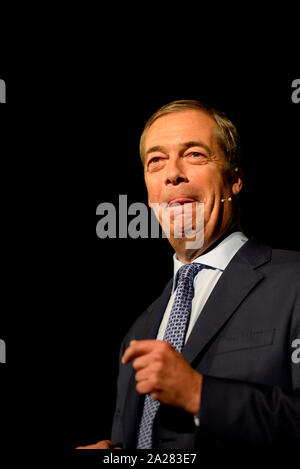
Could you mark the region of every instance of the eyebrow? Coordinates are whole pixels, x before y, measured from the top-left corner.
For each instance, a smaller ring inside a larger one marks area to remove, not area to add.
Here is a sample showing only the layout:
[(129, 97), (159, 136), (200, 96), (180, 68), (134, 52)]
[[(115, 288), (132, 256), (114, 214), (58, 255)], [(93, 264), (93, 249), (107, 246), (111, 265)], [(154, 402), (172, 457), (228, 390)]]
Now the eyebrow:
[[(186, 142), (180, 145), (181, 149), (181, 150), (185, 150), (191, 147), (195, 146), (199, 146), (203, 148), (208, 152), (209, 156), (213, 155), (211, 150), (204, 142), (198, 141), (188, 141), (190, 142)], [(164, 153), (166, 153), (166, 147), (159, 145), (155, 145), (157, 146), (150, 147), (146, 152), (146, 156), (147, 156), (151, 153), (158, 151), (160, 151)]]

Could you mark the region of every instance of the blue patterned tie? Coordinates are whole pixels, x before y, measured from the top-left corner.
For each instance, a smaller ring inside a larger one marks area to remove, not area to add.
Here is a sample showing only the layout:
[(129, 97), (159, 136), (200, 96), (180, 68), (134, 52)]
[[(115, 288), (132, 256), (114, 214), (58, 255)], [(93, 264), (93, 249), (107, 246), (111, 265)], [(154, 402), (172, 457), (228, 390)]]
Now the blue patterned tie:
[[(175, 299), (171, 311), (167, 326), (165, 331), (163, 340), (169, 342), (180, 354), (182, 351), (189, 321), (194, 293), (194, 278), (199, 271), (206, 266), (196, 263), (192, 263), (182, 266), (179, 270), (177, 275), (178, 280)], [(159, 407), (160, 403), (147, 394), (145, 397), (143, 412), (139, 427), (137, 449), (152, 449), (152, 429), (155, 416)]]

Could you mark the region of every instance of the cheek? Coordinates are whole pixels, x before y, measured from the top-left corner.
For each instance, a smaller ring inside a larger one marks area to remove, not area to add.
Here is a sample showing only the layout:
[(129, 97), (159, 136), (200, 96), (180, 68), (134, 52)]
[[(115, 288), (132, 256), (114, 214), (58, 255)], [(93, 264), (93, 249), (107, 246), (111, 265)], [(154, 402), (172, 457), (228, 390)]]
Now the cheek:
[(197, 191), (199, 195), (199, 199), (204, 202), (204, 218), (206, 224), (213, 214), (213, 213), (217, 213), (220, 208), (220, 200), (222, 196), (224, 185), (224, 181), (222, 176), (219, 171), (215, 171), (210, 169), (204, 173), (193, 178), (193, 183), (194, 187), (197, 187)]
[(215, 194), (218, 190), (219, 183), (218, 182), (216, 178), (211, 175), (208, 176), (210, 177), (203, 177), (191, 178), (190, 181), (195, 189), (197, 190), (194, 191), (198, 194), (199, 200), (201, 200), (205, 203), (209, 203), (210, 204), (212, 199), (214, 198)]
[(159, 202), (160, 195), (162, 187), (162, 185), (160, 181), (154, 180), (149, 180), (149, 179), (145, 181), (148, 194), (148, 196), (151, 202)]
[(221, 194), (226, 184), (223, 176), (221, 172), (215, 168), (207, 167), (205, 171), (195, 175), (195, 174), (190, 177), (190, 182), (202, 193), (204, 197), (208, 200), (212, 198), (217, 194)]

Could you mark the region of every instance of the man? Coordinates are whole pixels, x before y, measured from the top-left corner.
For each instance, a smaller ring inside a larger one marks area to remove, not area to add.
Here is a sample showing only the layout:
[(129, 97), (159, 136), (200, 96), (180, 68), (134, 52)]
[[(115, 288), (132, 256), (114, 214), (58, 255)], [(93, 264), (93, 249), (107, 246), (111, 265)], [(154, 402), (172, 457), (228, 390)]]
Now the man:
[[(274, 250), (254, 239), (247, 240), (239, 225), (239, 207), (237, 197), (242, 187), (242, 178), (238, 158), (238, 136), (235, 127), (224, 114), (195, 101), (188, 100), (170, 103), (158, 110), (147, 122), (139, 144), (150, 205), (157, 204), (170, 212), (169, 240), (174, 250), (174, 275), (159, 298), (136, 321), (124, 339), (121, 348), (117, 400), (111, 439), (84, 448), (148, 448), (193, 449), (207, 446), (236, 444), (275, 445), (300, 441), (300, 366), (297, 353), (300, 335), (300, 253)], [(188, 247), (184, 229), (180, 238), (176, 232), (177, 209), (189, 206), (193, 226), (196, 230), (196, 209), (199, 204), (204, 204), (204, 237), (202, 246)], [(158, 213), (160, 223), (164, 218)]]

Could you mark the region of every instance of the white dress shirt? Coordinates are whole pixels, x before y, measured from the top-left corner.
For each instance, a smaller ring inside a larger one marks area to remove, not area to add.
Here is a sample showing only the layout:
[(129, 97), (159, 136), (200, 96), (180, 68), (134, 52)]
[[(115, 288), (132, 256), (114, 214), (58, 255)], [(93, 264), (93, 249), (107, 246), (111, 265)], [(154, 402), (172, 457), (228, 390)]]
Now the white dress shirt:
[[(248, 239), (242, 231), (235, 231), (224, 239), (214, 248), (208, 252), (201, 255), (191, 262), (204, 264), (214, 269), (203, 269), (198, 272), (194, 279), (194, 296), (192, 302), (192, 309), (188, 328), (185, 339), (186, 342), (197, 320), (201, 313), (208, 298), (222, 274), (232, 258)], [(157, 340), (163, 340), (164, 334), (169, 318), (176, 293), (176, 275), (183, 263), (177, 259), (176, 253), (174, 256), (174, 271), (173, 284), (171, 296), (161, 322), (157, 337)], [(198, 415), (194, 415), (194, 423), (198, 428), (200, 425), (200, 420)]]
[[(194, 297), (192, 301), (192, 309), (188, 328), (185, 339), (186, 342), (197, 320), (201, 313), (208, 298), (222, 274), (232, 258), (236, 253), (248, 239), (242, 231), (235, 231), (224, 239), (213, 249), (208, 252), (201, 255), (191, 262), (204, 264), (215, 269), (203, 269), (197, 273), (194, 279)], [(184, 264), (178, 260), (176, 254), (174, 254), (174, 272), (172, 293), (160, 325), (157, 337), (157, 340), (163, 340), (164, 333), (167, 325), (176, 293), (175, 285), (177, 272)]]

